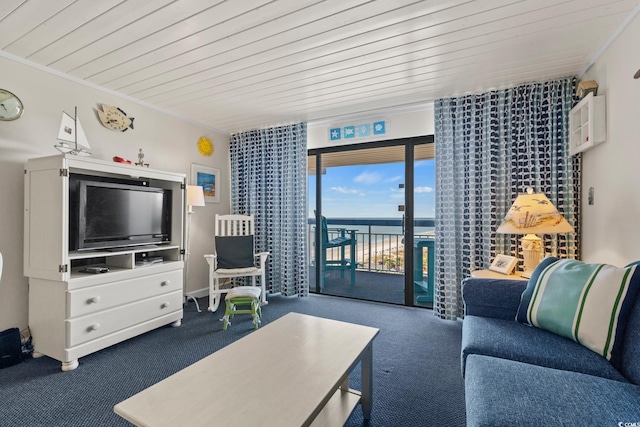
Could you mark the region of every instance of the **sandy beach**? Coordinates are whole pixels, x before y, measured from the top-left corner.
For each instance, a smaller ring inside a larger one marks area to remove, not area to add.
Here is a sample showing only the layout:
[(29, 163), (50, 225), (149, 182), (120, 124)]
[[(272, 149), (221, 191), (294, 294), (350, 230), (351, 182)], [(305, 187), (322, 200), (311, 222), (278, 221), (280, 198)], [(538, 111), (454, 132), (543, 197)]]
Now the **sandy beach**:
[[(384, 235), (383, 239), (370, 242), (366, 242), (363, 235), (358, 235), (356, 245), (356, 260), (359, 266), (364, 267), (368, 267), (371, 261), (371, 268), (376, 268), (376, 262), (381, 262), (384, 258), (394, 260), (397, 256), (399, 261), (402, 260), (404, 250), (403, 237), (400, 235)], [(340, 248), (335, 248), (327, 251), (327, 259), (334, 260), (340, 259)], [(345, 257), (351, 260), (351, 246), (345, 246)], [(435, 237), (434, 232), (417, 235), (415, 237)], [(310, 234), (311, 247), (313, 248), (313, 243), (314, 235)], [(427, 257), (426, 248), (423, 248), (424, 252), (422, 256)], [(425, 270), (427, 265), (425, 261), (424, 266)]]
[[(404, 245), (402, 242), (402, 236), (390, 236), (381, 240), (369, 242), (357, 242), (356, 247), (356, 261), (361, 266), (368, 266), (369, 260), (371, 260), (371, 266), (375, 267), (376, 258), (379, 262), (383, 257), (399, 258), (401, 260), (404, 252)], [(328, 252), (328, 259), (339, 259), (340, 255), (339, 248)], [(345, 257), (351, 259), (351, 250), (350, 246), (345, 246)], [(422, 235), (415, 237), (434, 237), (432, 233)], [(427, 256), (426, 251), (423, 256)], [(426, 261), (425, 266), (426, 269)]]

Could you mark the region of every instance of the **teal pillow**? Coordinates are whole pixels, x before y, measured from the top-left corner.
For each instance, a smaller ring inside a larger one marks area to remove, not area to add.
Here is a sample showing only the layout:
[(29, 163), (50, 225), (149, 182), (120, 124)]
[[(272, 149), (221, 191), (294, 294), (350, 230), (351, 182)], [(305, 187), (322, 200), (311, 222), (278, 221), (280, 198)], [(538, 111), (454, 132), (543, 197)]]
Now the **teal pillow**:
[(517, 311), (516, 320), (522, 323), (529, 324), (527, 313), (528, 307), (535, 288), (535, 286), (541, 273), (550, 265), (560, 260), (559, 258), (548, 256), (543, 259), (534, 270), (528, 282), (528, 284), (521, 296), (521, 300)]
[(544, 260), (534, 271), (526, 289), (523, 293), (517, 315), (517, 320), (571, 339), (610, 360), (619, 358), (626, 324), (640, 288), (640, 266), (632, 265), (622, 268), (604, 264), (586, 264), (577, 260), (550, 258)]
[(254, 244), (253, 235), (247, 236), (219, 236), (215, 238), (216, 251), (217, 257), (217, 269), (235, 269), (253, 267), (255, 266), (254, 257)]

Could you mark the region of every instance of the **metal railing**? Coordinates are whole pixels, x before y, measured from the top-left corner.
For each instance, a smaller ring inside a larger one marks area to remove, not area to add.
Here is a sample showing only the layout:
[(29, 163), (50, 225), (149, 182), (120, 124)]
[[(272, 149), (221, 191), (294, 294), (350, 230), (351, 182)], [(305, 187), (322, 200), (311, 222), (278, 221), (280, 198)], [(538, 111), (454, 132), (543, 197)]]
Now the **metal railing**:
[[(404, 274), (404, 248), (401, 219), (369, 219), (357, 218), (353, 219), (341, 218), (327, 218), (329, 240), (340, 236), (340, 232), (336, 228), (356, 229), (356, 240), (355, 257), (358, 270), (363, 271), (382, 272), (394, 274)], [(315, 260), (315, 218), (308, 219), (309, 247), (309, 261)], [(414, 221), (415, 227), (435, 227), (435, 219), (418, 219)], [(340, 248), (327, 249), (327, 260), (335, 260), (340, 259)], [(375, 232), (373, 227), (397, 228), (397, 232)], [(351, 258), (350, 247), (346, 246), (345, 250), (347, 258)], [(416, 234), (418, 236), (433, 235), (433, 231)], [(428, 254), (423, 253), (425, 267)]]

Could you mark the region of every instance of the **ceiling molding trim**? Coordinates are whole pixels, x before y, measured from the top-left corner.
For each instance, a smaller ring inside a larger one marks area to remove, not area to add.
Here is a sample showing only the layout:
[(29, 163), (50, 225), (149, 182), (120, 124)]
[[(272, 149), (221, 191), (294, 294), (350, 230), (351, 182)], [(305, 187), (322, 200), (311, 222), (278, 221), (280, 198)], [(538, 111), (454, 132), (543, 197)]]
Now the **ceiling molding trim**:
[(622, 23), (609, 37), (598, 50), (588, 63), (584, 66), (578, 74), (579, 77), (582, 77), (587, 71), (600, 57), (604, 52), (618, 36), (624, 30), (640, 11), (640, 4), (639, 2), (632, 11)]
[(56, 70), (19, 57), (4, 51), (0, 50), (0, 56), (5, 58), (56, 76), (73, 82), (108, 94), (120, 98), (178, 119), (207, 129), (228, 136), (232, 133), (218, 129), (208, 125), (180, 115), (175, 113), (158, 107), (145, 102), (89, 82)]

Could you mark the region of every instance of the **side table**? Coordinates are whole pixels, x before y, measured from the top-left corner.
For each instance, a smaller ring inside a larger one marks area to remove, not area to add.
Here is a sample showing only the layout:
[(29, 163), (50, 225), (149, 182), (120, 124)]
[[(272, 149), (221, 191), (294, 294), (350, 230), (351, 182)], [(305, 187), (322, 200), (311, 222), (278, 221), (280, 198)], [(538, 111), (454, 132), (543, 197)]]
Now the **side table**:
[(476, 270), (471, 272), (471, 277), (476, 278), (502, 279), (516, 280), (520, 280), (527, 281), (528, 279), (521, 276), (521, 272), (517, 271), (514, 274), (508, 275), (500, 273), (491, 270), (485, 269), (480, 270)]

